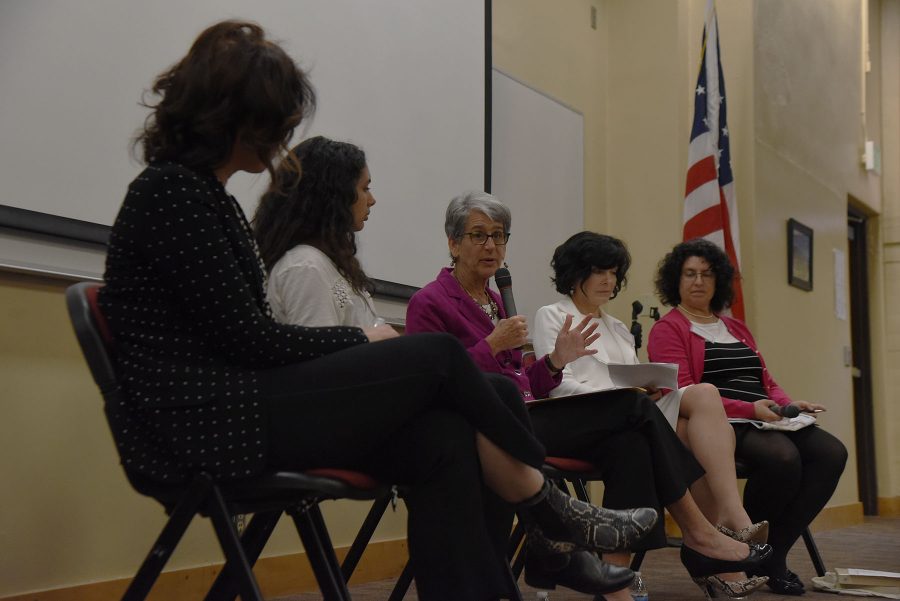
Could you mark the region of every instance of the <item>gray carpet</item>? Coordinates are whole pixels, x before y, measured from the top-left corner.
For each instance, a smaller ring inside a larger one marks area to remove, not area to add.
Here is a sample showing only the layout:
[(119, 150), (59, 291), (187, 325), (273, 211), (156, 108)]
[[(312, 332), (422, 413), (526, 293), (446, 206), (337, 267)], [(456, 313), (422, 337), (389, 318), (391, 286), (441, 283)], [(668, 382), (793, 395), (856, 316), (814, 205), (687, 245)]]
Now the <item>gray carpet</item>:
[[(827, 568), (831, 570), (836, 567), (875, 569), (900, 572), (900, 518), (867, 518), (865, 524), (817, 533), (815, 538)], [(653, 551), (648, 553), (641, 570), (652, 601), (697, 601), (703, 599), (703, 594), (693, 583), (680, 563), (677, 548)], [(810, 580), (816, 574), (801, 539), (789, 555), (789, 567), (799, 575), (807, 586), (808, 593), (801, 598), (807, 601), (835, 601), (852, 598), (812, 590)], [(354, 601), (384, 601), (389, 597), (394, 581), (380, 581), (352, 587), (351, 592)], [(591, 597), (560, 588), (549, 593), (549, 601), (585, 601)], [(752, 595), (752, 601), (786, 601), (793, 598), (772, 594), (766, 586)], [(310, 601), (322, 597), (314, 592), (281, 597), (277, 601)], [(534, 601), (538, 599), (537, 591), (527, 586), (520, 579), (520, 587), (525, 601)], [(409, 601), (416, 599), (414, 588), (404, 598)]]

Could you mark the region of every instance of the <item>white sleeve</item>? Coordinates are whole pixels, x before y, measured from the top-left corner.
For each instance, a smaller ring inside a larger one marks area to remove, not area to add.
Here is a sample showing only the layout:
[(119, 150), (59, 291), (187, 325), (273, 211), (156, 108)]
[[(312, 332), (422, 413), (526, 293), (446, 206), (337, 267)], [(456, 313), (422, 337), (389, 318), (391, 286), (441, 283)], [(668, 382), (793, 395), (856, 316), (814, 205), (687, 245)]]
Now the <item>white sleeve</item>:
[(286, 323), (307, 326), (328, 326), (341, 325), (341, 319), (332, 288), (334, 283), (318, 266), (305, 262), (289, 266), (273, 275), (274, 280), (271, 284), (276, 289), (276, 295), (280, 313)]
[[(557, 338), (565, 319), (564, 314), (554, 306), (544, 306), (539, 309), (534, 321), (533, 344), (536, 356), (539, 358), (553, 351)], [(568, 363), (563, 370), (561, 383), (550, 392), (552, 397), (568, 396), (578, 394), (594, 392), (593, 388), (588, 385), (577, 380), (571, 368), (572, 363)]]

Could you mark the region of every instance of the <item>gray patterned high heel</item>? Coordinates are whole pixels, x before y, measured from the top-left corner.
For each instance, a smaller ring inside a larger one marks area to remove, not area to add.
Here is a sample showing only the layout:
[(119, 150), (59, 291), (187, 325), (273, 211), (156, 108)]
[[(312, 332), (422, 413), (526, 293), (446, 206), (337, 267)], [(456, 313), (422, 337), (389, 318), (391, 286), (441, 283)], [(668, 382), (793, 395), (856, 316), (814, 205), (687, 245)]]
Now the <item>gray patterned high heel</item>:
[(517, 505), (516, 509), (527, 528), (539, 527), (554, 546), (555, 552), (570, 552), (576, 549), (605, 552), (625, 551), (647, 535), (657, 522), (658, 514), (654, 508), (641, 508), (621, 510), (614, 510), (595, 506), (572, 497), (546, 481), (541, 491), (530, 499)]
[(732, 530), (722, 525), (717, 525), (716, 528), (725, 535), (740, 542), (748, 543), (753, 542), (761, 544), (766, 543), (768, 535), (769, 525), (768, 521), (764, 520), (737, 531)]
[(546, 500), (556, 511), (562, 521), (566, 523), (571, 532), (570, 542), (583, 549), (604, 552), (614, 552), (630, 549), (634, 544), (645, 536), (657, 522), (658, 514), (654, 508), (641, 508), (622, 510), (613, 510), (586, 503), (563, 492), (555, 486), (551, 486)]
[(768, 581), (768, 577), (764, 576), (756, 576), (736, 581), (726, 581), (714, 575), (705, 577), (694, 577), (693, 580), (704, 593), (707, 600), (711, 600), (721, 594), (731, 599), (742, 599), (762, 586)]

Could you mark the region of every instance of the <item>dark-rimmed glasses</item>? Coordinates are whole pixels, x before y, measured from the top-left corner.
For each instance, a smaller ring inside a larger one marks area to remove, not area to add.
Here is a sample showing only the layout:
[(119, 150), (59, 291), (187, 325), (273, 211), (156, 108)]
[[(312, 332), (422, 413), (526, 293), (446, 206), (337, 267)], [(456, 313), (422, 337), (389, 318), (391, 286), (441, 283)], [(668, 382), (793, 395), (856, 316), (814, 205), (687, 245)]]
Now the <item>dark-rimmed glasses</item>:
[(461, 235), (464, 236), (468, 236), (472, 243), (478, 245), (485, 245), (489, 237), (497, 246), (506, 245), (511, 234), (509, 232), (497, 231), (490, 234), (480, 231), (475, 231), (473, 232), (466, 232)]

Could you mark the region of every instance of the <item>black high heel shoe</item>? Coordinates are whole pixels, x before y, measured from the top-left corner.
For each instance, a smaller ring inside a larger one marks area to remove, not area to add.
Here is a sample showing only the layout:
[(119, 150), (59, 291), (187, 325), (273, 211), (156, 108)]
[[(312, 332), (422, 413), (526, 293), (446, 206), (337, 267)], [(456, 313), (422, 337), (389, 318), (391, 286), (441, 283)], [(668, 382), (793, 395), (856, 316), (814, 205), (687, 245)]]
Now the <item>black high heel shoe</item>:
[(755, 574), (768, 576), (768, 586), (774, 593), (783, 595), (798, 596), (805, 594), (805, 586), (798, 576), (793, 572), (786, 568), (783, 574), (773, 573), (771, 567), (765, 570), (759, 569), (749, 571), (748, 575)]
[(693, 578), (703, 578), (721, 573), (757, 571), (761, 563), (772, 554), (772, 547), (767, 544), (760, 545), (753, 543), (749, 543), (749, 554), (744, 559), (735, 561), (710, 558), (682, 544), (680, 556), (682, 563)]
[(558, 586), (563, 586), (582, 593), (593, 595), (600, 595), (620, 590), (630, 585), (634, 578), (634, 572), (627, 568), (610, 564), (602, 561), (594, 554), (586, 551), (556, 552), (552, 542), (545, 538), (538, 527), (530, 531), (526, 540), (524, 570), (524, 579), (527, 584), (535, 588), (553, 590)]
[(595, 506), (572, 497), (546, 481), (541, 490), (533, 498), (518, 505), (517, 512), (529, 530), (538, 526), (557, 552), (568, 552), (578, 549), (602, 552), (615, 552), (629, 549), (646, 535), (657, 522), (658, 514), (654, 508), (641, 508), (622, 510), (613, 510)]

